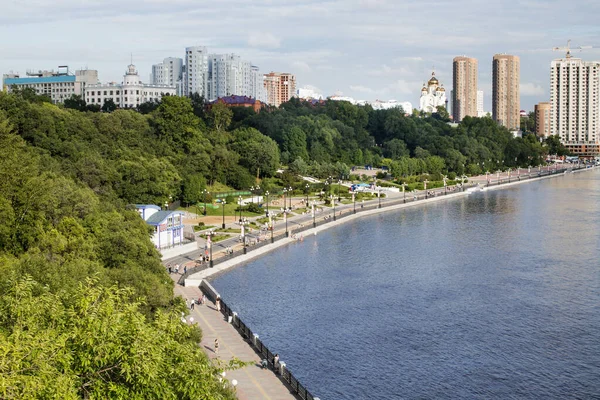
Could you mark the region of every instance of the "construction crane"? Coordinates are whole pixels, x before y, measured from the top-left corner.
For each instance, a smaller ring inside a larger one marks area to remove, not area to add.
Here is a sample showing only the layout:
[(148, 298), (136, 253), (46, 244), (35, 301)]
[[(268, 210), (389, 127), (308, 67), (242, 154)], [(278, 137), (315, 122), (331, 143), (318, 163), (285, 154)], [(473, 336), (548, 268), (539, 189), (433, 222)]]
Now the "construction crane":
[[(567, 46), (565, 47), (555, 47), (551, 50), (556, 51), (566, 51), (566, 57), (567, 59), (571, 58), (571, 48), (570, 46), (571, 40), (570, 38), (567, 42)], [(585, 49), (590, 49), (595, 47), (592, 46), (580, 46), (575, 48), (572, 50), (577, 50), (581, 51)]]

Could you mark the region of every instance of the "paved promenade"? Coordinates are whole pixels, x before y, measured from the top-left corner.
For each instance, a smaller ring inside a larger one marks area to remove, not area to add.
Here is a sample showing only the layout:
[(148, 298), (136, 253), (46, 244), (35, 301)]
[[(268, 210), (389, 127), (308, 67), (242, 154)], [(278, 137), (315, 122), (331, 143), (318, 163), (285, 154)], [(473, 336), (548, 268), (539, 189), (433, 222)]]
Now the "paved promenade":
[[(249, 361), (253, 364), (240, 369), (226, 372), (226, 377), (230, 382), (236, 379), (238, 383), (236, 389), (238, 399), (243, 400), (269, 399), (274, 400), (292, 400), (297, 399), (271, 369), (263, 369), (259, 366), (260, 358), (234, 328), (224, 318), (223, 313), (217, 312), (214, 303), (209, 302), (204, 305), (196, 305), (194, 310), (190, 310), (189, 317), (194, 317), (194, 322), (202, 329), (203, 337), (201, 347), (211, 359), (218, 358), (226, 363), (234, 357), (244, 361)], [(198, 298), (201, 293), (198, 287), (184, 287), (176, 285), (175, 294), (189, 300)], [(219, 338), (220, 345), (218, 355), (214, 351), (214, 339)]]

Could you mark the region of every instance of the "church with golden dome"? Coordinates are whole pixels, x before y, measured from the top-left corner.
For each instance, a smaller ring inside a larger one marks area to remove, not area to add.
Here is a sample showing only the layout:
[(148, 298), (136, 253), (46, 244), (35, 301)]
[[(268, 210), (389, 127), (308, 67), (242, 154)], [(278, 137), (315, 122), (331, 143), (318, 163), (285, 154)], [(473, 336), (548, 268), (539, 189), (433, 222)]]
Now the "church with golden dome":
[(447, 101), (445, 89), (439, 82), (435, 75), (434, 70), (431, 77), (427, 83), (423, 87), (421, 91), (420, 102), (420, 110), (428, 113), (432, 113), (436, 112), (438, 106), (447, 107)]

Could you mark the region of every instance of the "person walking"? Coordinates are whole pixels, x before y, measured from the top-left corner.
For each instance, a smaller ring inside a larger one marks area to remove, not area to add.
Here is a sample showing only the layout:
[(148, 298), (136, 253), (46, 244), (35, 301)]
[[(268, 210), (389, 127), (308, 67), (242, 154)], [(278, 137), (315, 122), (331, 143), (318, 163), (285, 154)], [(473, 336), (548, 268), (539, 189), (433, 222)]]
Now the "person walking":
[(215, 303), (216, 307), (216, 309), (219, 313), (221, 310), (221, 303), (220, 296), (217, 296)]
[(179, 264), (176, 264), (175, 267), (175, 273), (178, 274), (179, 272)]
[(190, 309), (193, 310), (194, 310), (195, 304), (195, 300), (193, 299), (191, 299), (190, 304)]
[(171, 264), (168, 264), (168, 271), (170, 275), (172, 273), (172, 269)]
[(218, 354), (219, 350), (219, 343), (218, 338), (215, 338), (214, 343), (214, 350), (215, 354)]
[(188, 273), (187, 272), (187, 265), (184, 265), (184, 274)]
[(278, 371), (279, 365), (279, 357), (278, 353), (276, 353), (273, 360), (273, 367), (276, 373)]

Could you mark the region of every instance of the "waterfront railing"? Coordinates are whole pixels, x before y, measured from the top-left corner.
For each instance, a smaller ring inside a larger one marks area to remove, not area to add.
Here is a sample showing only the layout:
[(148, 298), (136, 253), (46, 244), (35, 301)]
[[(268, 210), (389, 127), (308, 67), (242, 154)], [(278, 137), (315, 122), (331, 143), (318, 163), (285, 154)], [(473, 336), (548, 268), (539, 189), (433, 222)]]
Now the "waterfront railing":
[(210, 301), (214, 302), (218, 296), (220, 298), (221, 312), (226, 320), (233, 326), (246, 342), (248, 342), (262, 359), (267, 360), (268, 367), (274, 371), (289, 387), (292, 393), (302, 400), (320, 400), (315, 397), (304, 387), (287, 367), (287, 365), (281, 360), (276, 362), (274, 353), (260, 340), (259, 335), (255, 334), (227, 304), (223, 299), (209, 283), (203, 280), (200, 286), (200, 289)]
[[(337, 211), (334, 219), (333, 214), (333, 208), (323, 211), (315, 220), (315, 224), (311, 221), (307, 221), (301, 225), (292, 225), (290, 231), (297, 235), (314, 227), (330, 223), (339, 219), (367, 211), (421, 201), (433, 198), (462, 192), (479, 185), (473, 182), (465, 183), (467, 184), (432, 189), (419, 193), (407, 192), (398, 198), (383, 198), (372, 200), (367, 204), (355, 202), (352, 208)], [(494, 182), (492, 174), (488, 182), (480, 185), (485, 187), (489, 187), (524, 181), (567, 172), (567, 169), (558, 170), (554, 169), (540, 170), (509, 177), (497, 178)], [(217, 265), (247, 253), (248, 249), (254, 250), (289, 237), (285, 232), (269, 236), (261, 241), (241, 249), (233, 251), (213, 260), (212, 265)], [(209, 262), (195, 267), (188, 268), (186, 272), (179, 277), (178, 284), (184, 285), (186, 278), (193, 274), (209, 268)], [(575, 171), (587, 168), (586, 166), (570, 167), (568, 170)], [(290, 219), (288, 224), (296, 224)]]

